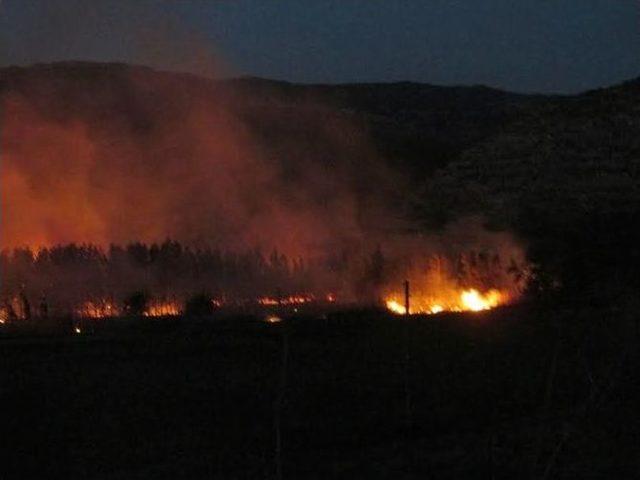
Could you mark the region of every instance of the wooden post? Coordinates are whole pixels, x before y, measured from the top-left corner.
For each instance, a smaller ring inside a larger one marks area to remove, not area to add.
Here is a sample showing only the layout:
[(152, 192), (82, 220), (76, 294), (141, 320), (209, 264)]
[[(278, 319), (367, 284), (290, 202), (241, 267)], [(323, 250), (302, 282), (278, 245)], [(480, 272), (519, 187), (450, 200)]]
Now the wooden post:
[(408, 280), (405, 280), (404, 282), (405, 310), (405, 315), (409, 315), (410, 313), (410, 284)]

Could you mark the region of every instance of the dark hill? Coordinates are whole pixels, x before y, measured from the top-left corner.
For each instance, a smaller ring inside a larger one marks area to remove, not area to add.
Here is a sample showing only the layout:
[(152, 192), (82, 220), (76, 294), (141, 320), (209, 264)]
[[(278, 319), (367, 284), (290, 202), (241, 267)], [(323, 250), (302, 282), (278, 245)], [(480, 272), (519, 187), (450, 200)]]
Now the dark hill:
[(509, 216), (517, 214), (520, 207), (526, 206), (558, 213), (576, 214), (581, 211), (594, 213), (631, 212), (637, 210), (640, 203), (640, 192), (638, 188), (640, 177), (640, 82), (634, 81), (619, 86), (588, 92), (578, 96), (547, 99), (523, 110), (503, 128), (469, 148), (440, 172), (432, 182), (433, 187), (441, 190), (440, 195), (463, 184), (476, 193), (471, 198), (461, 199), (457, 206), (458, 211), (465, 211), (473, 205)]
[(183, 97), (213, 103), (220, 92), (230, 94), (241, 116), (269, 147), (276, 148), (292, 136), (311, 150), (322, 148), (308, 117), (319, 112), (325, 117), (347, 118), (367, 130), (379, 154), (417, 184), (426, 183), (426, 192), (435, 194), (443, 208), (454, 213), (478, 209), (511, 216), (521, 203), (570, 208), (633, 209), (638, 200), (637, 180), (640, 173), (640, 79), (574, 96), (520, 95), (482, 86), (446, 87), (406, 82), (383, 84), (301, 85), (250, 77), (217, 81), (184, 74), (155, 71), (147, 67), (83, 62), (60, 63), (0, 69), (0, 91), (4, 95), (17, 93), (25, 96), (46, 115), (62, 121), (80, 117), (97, 123), (110, 116), (144, 127), (147, 115), (176, 99), (157, 99), (152, 92), (131, 91), (130, 76), (143, 79), (151, 86), (163, 82), (176, 86), (172, 91)]
[(299, 126), (305, 124), (303, 112), (312, 106), (330, 107), (330, 115), (349, 118), (366, 127), (377, 150), (395, 166), (407, 172), (416, 180), (423, 179), (436, 169), (458, 157), (464, 150), (489, 137), (516, 117), (522, 108), (539, 102), (546, 97), (525, 96), (479, 86), (467, 87), (443, 87), (413, 83), (325, 85), (300, 85), (256, 78), (243, 78), (217, 81), (186, 74), (158, 72), (146, 67), (82, 62), (65, 62), (23, 68), (15, 67), (0, 69), (0, 91), (21, 93), (56, 117), (124, 114), (134, 118), (141, 113), (129, 109), (141, 99), (133, 102), (128, 80), (131, 75), (153, 82), (171, 82), (186, 96), (198, 96), (204, 101), (211, 101), (220, 90), (231, 91), (236, 95), (244, 117), (269, 142), (278, 143), (280, 138), (305, 134)]

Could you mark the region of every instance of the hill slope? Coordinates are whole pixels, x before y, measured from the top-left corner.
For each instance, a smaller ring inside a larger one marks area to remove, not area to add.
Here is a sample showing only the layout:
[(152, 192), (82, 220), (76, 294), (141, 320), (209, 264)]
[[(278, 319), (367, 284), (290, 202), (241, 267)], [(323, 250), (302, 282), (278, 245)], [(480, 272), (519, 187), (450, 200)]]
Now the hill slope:
[(326, 114), (350, 119), (365, 127), (373, 140), (376, 150), (394, 165), (410, 172), (413, 178), (423, 179), (436, 168), (444, 165), (478, 142), (490, 136), (517, 116), (523, 107), (537, 103), (545, 97), (519, 95), (485, 87), (442, 87), (413, 83), (330, 85), (298, 85), (256, 78), (245, 78), (217, 81), (200, 78), (190, 75), (155, 71), (146, 67), (82, 62), (67, 62), (20, 68), (16, 67), (0, 69), (0, 93), (21, 93), (56, 117), (107, 114), (125, 114), (133, 118), (141, 113), (133, 110), (135, 104), (128, 80), (132, 75), (147, 80), (150, 84), (166, 82), (176, 85), (185, 96), (195, 96), (211, 101), (221, 92), (233, 95), (242, 113), (251, 126), (262, 133), (268, 144), (279, 144), (283, 138), (309, 136), (303, 129), (312, 127), (306, 119), (305, 109), (322, 107)]
[[(0, 91), (6, 99), (14, 95), (26, 96), (40, 113), (62, 124), (80, 118), (104, 129), (115, 122), (143, 135), (154, 129), (154, 114), (180, 116), (180, 103), (217, 105), (221, 98), (230, 105), (254, 138), (260, 139), (256, 148), (278, 161), (284, 178), (295, 179), (302, 172), (322, 164), (323, 171), (346, 172), (354, 178), (351, 188), (359, 192), (391, 189), (404, 212), (403, 200), (413, 202), (413, 215), (431, 226), (467, 213), (482, 213), (493, 222), (519, 231), (530, 241), (534, 257), (560, 259), (582, 254), (569, 263), (572, 270), (586, 257), (599, 259), (592, 273), (596, 275), (608, 265), (633, 264), (640, 256), (633, 230), (640, 208), (640, 80), (572, 96), (524, 96), (482, 87), (441, 87), (410, 83), (341, 85), (299, 85), (254, 78), (218, 81), (118, 64), (65, 63), (0, 70)], [(315, 195), (320, 203), (336, 195), (329, 185)], [(131, 77), (143, 80), (144, 88), (131, 89)], [(162, 95), (160, 85), (171, 85), (172, 99)], [(318, 175), (304, 177), (308, 183), (317, 183)]]

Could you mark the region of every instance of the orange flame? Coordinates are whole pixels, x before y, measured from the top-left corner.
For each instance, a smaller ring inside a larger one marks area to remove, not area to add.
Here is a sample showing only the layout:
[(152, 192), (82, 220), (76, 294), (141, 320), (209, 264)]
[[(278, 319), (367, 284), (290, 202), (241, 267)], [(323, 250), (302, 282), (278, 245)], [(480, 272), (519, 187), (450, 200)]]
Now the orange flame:
[[(87, 301), (81, 304), (75, 311), (75, 316), (80, 318), (95, 319), (100, 319), (118, 316), (122, 313), (120, 308), (113, 302), (109, 300), (97, 300), (95, 301)], [(176, 316), (181, 314), (181, 309), (178, 301), (151, 301), (144, 312), (142, 316), (149, 317)]]
[(98, 319), (112, 317), (120, 315), (120, 310), (111, 300), (101, 300), (97, 301), (87, 301), (75, 310), (76, 317)]
[(150, 317), (177, 316), (181, 314), (181, 310), (180, 306), (177, 302), (173, 301), (156, 301), (150, 303), (147, 307), (142, 316)]
[(285, 306), (294, 305), (300, 305), (310, 303), (315, 301), (315, 296), (308, 294), (303, 295), (294, 295), (282, 298), (264, 297), (259, 298), (258, 301), (259, 304), (265, 306), (272, 306), (281, 305)]
[[(507, 303), (509, 300), (509, 295), (496, 289), (491, 289), (483, 293), (475, 289), (466, 289), (449, 296), (423, 297), (419, 296), (415, 297), (411, 297), (409, 314), (436, 314), (445, 311), (453, 312), (476, 311), (488, 310)], [(389, 297), (385, 302), (387, 309), (396, 314), (405, 314), (406, 310), (405, 305), (395, 297)]]

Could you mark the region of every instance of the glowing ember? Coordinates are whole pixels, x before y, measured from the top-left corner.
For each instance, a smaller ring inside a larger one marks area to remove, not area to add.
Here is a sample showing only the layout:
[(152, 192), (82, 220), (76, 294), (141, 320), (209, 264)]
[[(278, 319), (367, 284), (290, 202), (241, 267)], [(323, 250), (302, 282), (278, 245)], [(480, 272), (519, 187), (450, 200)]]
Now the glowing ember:
[[(481, 311), (490, 309), (506, 303), (508, 299), (508, 295), (495, 289), (482, 293), (475, 289), (467, 289), (450, 295), (450, 299), (439, 297), (430, 297), (412, 296), (410, 304), (410, 314), (435, 314), (446, 311), (452, 312), (475, 311)], [(405, 305), (395, 298), (390, 298), (385, 301), (387, 309), (396, 314), (406, 314)]]
[(272, 324), (281, 322), (283, 320), (279, 317), (274, 315), (270, 315), (265, 318), (266, 323), (267, 322)]

